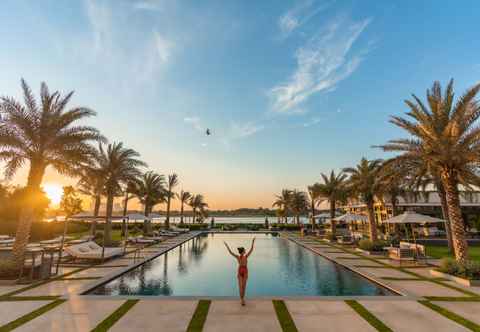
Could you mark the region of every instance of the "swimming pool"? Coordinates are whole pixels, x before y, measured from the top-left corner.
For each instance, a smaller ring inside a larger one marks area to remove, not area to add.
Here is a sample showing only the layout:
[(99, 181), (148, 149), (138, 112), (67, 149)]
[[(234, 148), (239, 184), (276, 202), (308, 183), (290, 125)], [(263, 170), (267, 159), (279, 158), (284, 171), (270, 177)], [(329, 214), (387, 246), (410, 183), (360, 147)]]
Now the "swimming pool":
[(246, 295), (259, 297), (266, 296), (343, 296), (366, 295), (396, 295), (390, 291), (373, 282), (286, 239), (269, 234), (221, 234), (210, 233), (198, 236), (162, 255), (133, 269), (118, 277), (92, 290), (87, 294), (104, 295), (198, 296), (237, 296), (238, 292), (236, 275), (237, 263), (227, 252), (223, 244), (225, 240), (232, 249), (243, 245), (248, 251), (252, 237), (256, 237), (255, 249), (249, 260), (249, 277)]

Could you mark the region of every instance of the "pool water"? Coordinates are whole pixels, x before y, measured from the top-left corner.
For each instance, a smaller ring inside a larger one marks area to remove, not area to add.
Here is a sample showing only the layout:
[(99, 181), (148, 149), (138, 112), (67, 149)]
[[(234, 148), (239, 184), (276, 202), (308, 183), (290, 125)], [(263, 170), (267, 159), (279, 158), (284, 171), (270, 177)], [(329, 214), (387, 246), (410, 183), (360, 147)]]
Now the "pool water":
[(201, 235), (142, 265), (92, 290), (88, 294), (107, 295), (197, 296), (238, 296), (237, 279), (237, 262), (225, 249), (223, 242), (227, 242), (233, 250), (241, 246), (249, 250), (252, 237), (256, 237), (255, 249), (248, 261), (249, 275), (247, 290), (247, 296), (337, 296), (370, 295), (396, 295), (388, 290), (351, 271), (308, 250), (287, 239), (268, 234), (209, 234)]

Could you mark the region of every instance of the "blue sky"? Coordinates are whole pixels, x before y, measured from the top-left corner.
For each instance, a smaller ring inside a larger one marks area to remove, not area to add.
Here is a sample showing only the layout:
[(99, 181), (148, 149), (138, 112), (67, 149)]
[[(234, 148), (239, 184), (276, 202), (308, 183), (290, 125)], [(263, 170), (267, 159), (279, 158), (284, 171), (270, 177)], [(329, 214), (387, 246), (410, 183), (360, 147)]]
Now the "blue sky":
[[(480, 47), (478, 40), (480, 5), (477, 1), (448, 2), (428, 1), (329, 1), (302, 0), (242, 1), (207, 0), (203, 1), (131, 0), (37, 1), (3, 0), (0, 15), (0, 32), (2, 36), (0, 90), (3, 95), (19, 96), (19, 80), (23, 76), (37, 92), (40, 81), (46, 81), (51, 89), (76, 90), (72, 105), (87, 105), (99, 113), (91, 122), (113, 140), (119, 140), (139, 151), (152, 169), (164, 174), (174, 171), (181, 175), (183, 189), (204, 193), (212, 208), (221, 208), (270, 206), (274, 193), (285, 187), (302, 189), (319, 179), (319, 173), (354, 165), (362, 156), (369, 158), (385, 157), (370, 146), (404, 135), (388, 123), (388, 115), (405, 112), (403, 102), (412, 92), (422, 96), (435, 79), (444, 82), (454, 77), (457, 94), (478, 81), (480, 76)], [(48, 172), (45, 182), (69, 183), (52, 172)], [(203, 134), (208, 126), (214, 134), (208, 137)]]

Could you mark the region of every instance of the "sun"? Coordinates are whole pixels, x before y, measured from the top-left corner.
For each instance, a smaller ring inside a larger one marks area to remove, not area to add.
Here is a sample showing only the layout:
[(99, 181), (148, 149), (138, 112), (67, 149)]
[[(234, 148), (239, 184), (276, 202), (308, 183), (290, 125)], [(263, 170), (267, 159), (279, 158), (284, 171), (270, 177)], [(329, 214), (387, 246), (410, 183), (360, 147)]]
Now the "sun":
[(52, 184), (50, 183), (48, 184), (43, 185), (43, 189), (47, 196), (50, 200), (52, 205), (59, 205), (63, 194), (63, 187), (57, 184)]

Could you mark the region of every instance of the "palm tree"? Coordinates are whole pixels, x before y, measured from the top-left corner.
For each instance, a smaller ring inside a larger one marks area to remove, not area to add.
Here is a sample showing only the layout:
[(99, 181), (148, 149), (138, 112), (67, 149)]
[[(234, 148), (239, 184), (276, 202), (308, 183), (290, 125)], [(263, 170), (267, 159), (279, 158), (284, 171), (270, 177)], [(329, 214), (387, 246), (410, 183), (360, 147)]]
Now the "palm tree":
[(106, 140), (95, 128), (78, 124), (79, 121), (95, 115), (94, 111), (84, 107), (77, 107), (70, 109), (66, 109), (73, 94), (73, 91), (63, 96), (57, 91), (51, 93), (45, 83), (41, 84), (39, 105), (27, 83), (22, 78), (21, 82), (24, 98), (24, 105), (11, 97), (2, 97), (0, 107), (2, 115), (0, 130), (0, 161), (5, 162), (5, 176), (10, 179), (21, 167), (28, 163), (29, 167), (26, 191), (26, 197), (17, 228), (13, 252), (14, 259), (17, 267), (21, 267), (24, 259), (26, 246), (29, 240), (31, 224), (34, 218), (34, 212), (35, 198), (39, 193), (45, 170), (50, 166), (63, 175), (77, 176), (81, 167), (89, 163), (94, 150), (90, 143)]
[(306, 193), (302, 191), (294, 190), (293, 190), (291, 195), (290, 208), (294, 215), (298, 226), (300, 223), (300, 215), (306, 212), (308, 208), (308, 201)]
[(315, 208), (321, 201), (321, 197), (318, 188), (318, 184), (313, 184), (315, 185), (308, 186), (308, 193), (310, 201), (311, 207), (311, 223), (313, 228), (315, 228)]
[(101, 203), (101, 198), (104, 193), (104, 179), (103, 175), (99, 169), (93, 166), (86, 166), (83, 170), (79, 181), (77, 185), (78, 189), (82, 194), (90, 196), (94, 200), (93, 219), (91, 225), (91, 234), (95, 236), (97, 220)]
[(292, 190), (287, 189), (283, 189), (280, 195), (276, 195), (274, 203), (272, 205), (273, 207), (277, 207), (282, 210), (284, 211), (284, 220), (286, 224), (288, 220), (288, 214), (292, 197)]
[(190, 192), (181, 190), (180, 194), (177, 194), (177, 196), (180, 201), (181, 205), (181, 209), (180, 214), (181, 212), (180, 220), (180, 224), (183, 224), (184, 222), (184, 205), (188, 203), (188, 202), (192, 196), (192, 195)]
[(359, 164), (354, 168), (346, 168), (342, 171), (350, 175), (348, 182), (349, 188), (353, 194), (357, 195), (365, 203), (367, 207), (369, 223), (369, 232), (371, 241), (377, 240), (377, 230), (374, 211), (375, 198), (381, 193), (381, 183), (379, 175), (381, 168), (382, 160), (369, 160), (362, 158)]
[(204, 196), (200, 194), (197, 194), (192, 196), (189, 202), (189, 204), (192, 208), (193, 218), (193, 222), (197, 221), (196, 220), (196, 213), (197, 211), (201, 211), (208, 207), (208, 205), (204, 200)]
[(409, 169), (405, 166), (407, 165), (396, 162), (394, 158), (383, 163), (380, 170), (379, 174), (381, 185), (381, 192), (378, 194), (383, 198), (387, 198), (390, 202), (392, 209), (392, 216), (396, 216), (398, 213), (397, 208), (398, 202), (398, 198), (401, 196), (405, 197), (408, 191), (407, 189), (408, 181), (410, 177), (408, 173)]
[(168, 176), (167, 187), (166, 193), (167, 203), (167, 211), (165, 223), (165, 227), (169, 230), (170, 222), (169, 224), (170, 218), (170, 210), (171, 200), (175, 198), (175, 193), (173, 192), (173, 188), (178, 185), (179, 180), (178, 179), (178, 175), (174, 173)]
[(323, 183), (316, 183), (314, 186), (317, 193), (318, 197), (328, 200), (330, 204), (330, 212), (331, 232), (334, 237), (336, 233), (336, 223), (334, 219), (336, 216), (336, 203), (345, 199), (347, 189), (346, 188), (346, 183), (347, 175), (341, 171), (338, 175), (332, 170), (329, 176), (322, 173), (321, 176)]
[(121, 142), (115, 142), (110, 144), (105, 148), (100, 143), (97, 161), (98, 159), (98, 168), (104, 177), (106, 198), (106, 214), (104, 234), (105, 243), (108, 244), (111, 242), (111, 218), (112, 214), (114, 197), (121, 195), (121, 187), (133, 181), (141, 175), (140, 168), (147, 166), (144, 162), (138, 159), (139, 153), (131, 149), (125, 148)]
[[(144, 215), (147, 216), (150, 214), (154, 206), (158, 204), (166, 201), (166, 197), (165, 180), (164, 176), (151, 171), (148, 171), (139, 179), (135, 193), (140, 202), (144, 207)], [(144, 224), (144, 234), (148, 234), (151, 233), (151, 226), (149, 221), (145, 219)]]
[(479, 183), (478, 178), (475, 171), (479, 160), (480, 144), (480, 128), (477, 123), (480, 113), (480, 105), (475, 98), (480, 90), (480, 83), (465, 91), (467, 92), (454, 103), (453, 80), (451, 80), (443, 93), (439, 82), (434, 82), (432, 88), (427, 91), (427, 106), (417, 96), (413, 95), (413, 101), (405, 101), (410, 110), (406, 114), (410, 119), (406, 119), (398, 116), (392, 116), (390, 122), (406, 131), (412, 137), (405, 139), (392, 140), (381, 147), (386, 151), (400, 151), (402, 158), (422, 160), (428, 169), (439, 173), (443, 187), (445, 191), (449, 218), (451, 225), (453, 245), (457, 261), (464, 262), (468, 257), (468, 246), (465, 235), (464, 224), (461, 211), (458, 187), (459, 183)]

